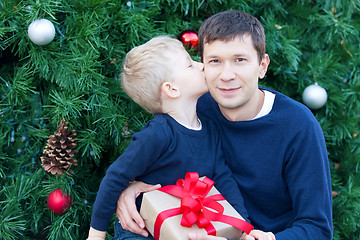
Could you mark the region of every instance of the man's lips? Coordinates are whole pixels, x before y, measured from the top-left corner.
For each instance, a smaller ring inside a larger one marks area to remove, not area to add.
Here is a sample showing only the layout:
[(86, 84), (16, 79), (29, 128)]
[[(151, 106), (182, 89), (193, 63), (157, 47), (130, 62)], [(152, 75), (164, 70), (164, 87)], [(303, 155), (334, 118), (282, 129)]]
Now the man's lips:
[(219, 88), (220, 91), (224, 93), (231, 93), (235, 92), (241, 88), (239, 87), (235, 87), (237, 88)]

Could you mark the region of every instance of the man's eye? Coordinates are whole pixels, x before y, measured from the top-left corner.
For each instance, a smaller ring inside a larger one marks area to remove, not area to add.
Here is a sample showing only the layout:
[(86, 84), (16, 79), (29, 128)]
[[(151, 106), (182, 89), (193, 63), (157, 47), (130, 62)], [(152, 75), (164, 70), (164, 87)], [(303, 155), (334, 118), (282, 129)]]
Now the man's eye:
[(236, 61), (238, 62), (242, 62), (246, 60), (243, 58), (237, 58)]
[(219, 60), (215, 59), (211, 60), (210, 59), (209, 63), (219, 63)]

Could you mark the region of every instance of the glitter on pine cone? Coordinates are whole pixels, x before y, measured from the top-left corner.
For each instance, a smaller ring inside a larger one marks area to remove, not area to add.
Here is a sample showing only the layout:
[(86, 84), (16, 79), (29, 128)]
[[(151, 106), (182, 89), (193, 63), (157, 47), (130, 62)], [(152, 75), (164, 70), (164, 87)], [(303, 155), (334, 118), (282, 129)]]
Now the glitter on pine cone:
[(76, 136), (75, 130), (68, 131), (68, 122), (64, 122), (63, 120), (60, 120), (60, 123), (56, 132), (54, 132), (54, 135), (50, 135), (46, 145), (43, 151), (44, 156), (40, 157), (42, 162), (41, 166), (48, 172), (53, 174), (62, 175), (64, 172), (73, 174), (75, 172), (71, 169), (67, 169), (72, 165), (77, 166), (77, 160), (73, 158), (77, 150), (72, 150), (76, 145), (74, 137)]

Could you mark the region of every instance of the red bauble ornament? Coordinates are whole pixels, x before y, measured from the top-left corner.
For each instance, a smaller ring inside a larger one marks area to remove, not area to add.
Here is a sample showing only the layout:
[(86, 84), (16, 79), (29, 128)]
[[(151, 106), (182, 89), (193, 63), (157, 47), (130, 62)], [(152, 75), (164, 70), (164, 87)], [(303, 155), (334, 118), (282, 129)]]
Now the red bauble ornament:
[(64, 194), (60, 188), (53, 191), (48, 195), (47, 200), (47, 204), (49, 209), (53, 212), (58, 215), (61, 215), (67, 212), (69, 208), (72, 204), (72, 199), (70, 195), (66, 194)]
[(195, 50), (196, 50), (198, 45), (199, 39), (197, 33), (191, 30), (185, 30), (178, 35), (178, 39), (186, 46)]

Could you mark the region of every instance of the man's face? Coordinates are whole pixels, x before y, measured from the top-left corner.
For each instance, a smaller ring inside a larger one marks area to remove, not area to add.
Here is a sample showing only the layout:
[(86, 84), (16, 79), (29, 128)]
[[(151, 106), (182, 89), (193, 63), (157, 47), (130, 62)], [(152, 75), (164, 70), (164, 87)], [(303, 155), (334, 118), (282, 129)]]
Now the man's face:
[(205, 77), (212, 97), (218, 102), (219, 106), (223, 113), (238, 111), (245, 112), (251, 108), (256, 108), (258, 100), (258, 79), (264, 77), (269, 63), (269, 57), (266, 55), (259, 64), (257, 53), (253, 45), (251, 36), (245, 34), (242, 38), (238, 37), (228, 42), (217, 40), (208, 44), (204, 44), (203, 58), (205, 73)]

